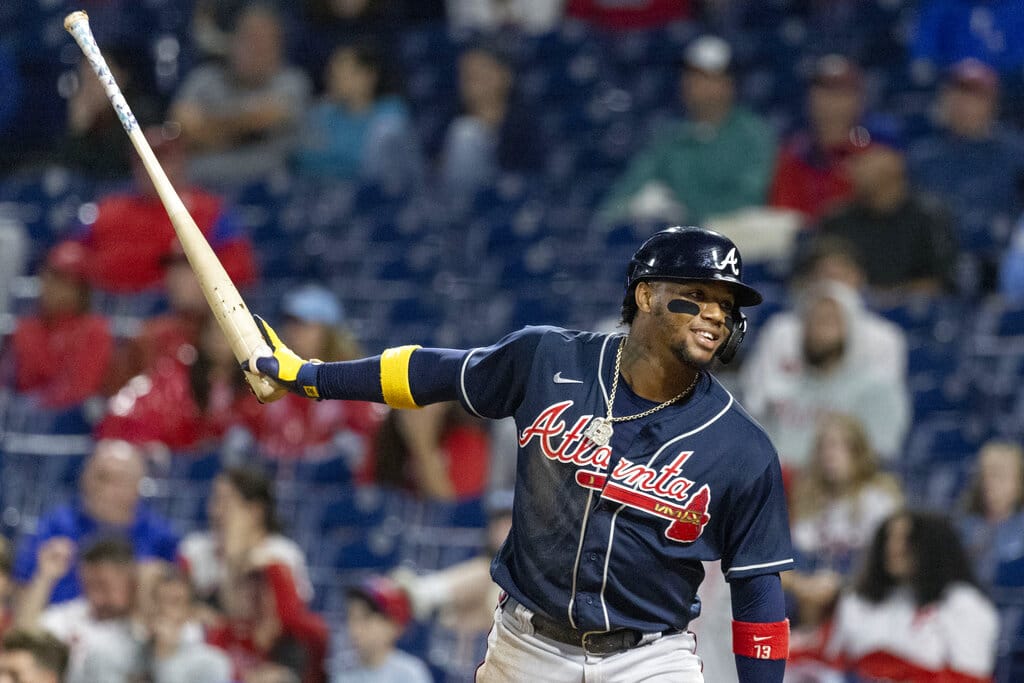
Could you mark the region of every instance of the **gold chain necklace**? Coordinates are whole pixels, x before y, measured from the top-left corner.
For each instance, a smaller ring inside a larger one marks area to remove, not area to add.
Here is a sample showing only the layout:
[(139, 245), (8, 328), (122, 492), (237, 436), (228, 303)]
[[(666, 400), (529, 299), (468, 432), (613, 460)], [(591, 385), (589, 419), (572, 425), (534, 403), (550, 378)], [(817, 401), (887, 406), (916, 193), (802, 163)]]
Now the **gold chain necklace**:
[(616, 352), (614, 376), (610, 395), (607, 401), (607, 413), (605, 418), (594, 417), (582, 435), (601, 448), (610, 443), (614, 431), (613, 424), (617, 422), (623, 422), (646, 417), (680, 400), (694, 388), (700, 376), (699, 370), (690, 385), (676, 396), (648, 410), (629, 416), (613, 417), (613, 407), (619, 381), (620, 374), (621, 358), (626, 339), (624, 337)]

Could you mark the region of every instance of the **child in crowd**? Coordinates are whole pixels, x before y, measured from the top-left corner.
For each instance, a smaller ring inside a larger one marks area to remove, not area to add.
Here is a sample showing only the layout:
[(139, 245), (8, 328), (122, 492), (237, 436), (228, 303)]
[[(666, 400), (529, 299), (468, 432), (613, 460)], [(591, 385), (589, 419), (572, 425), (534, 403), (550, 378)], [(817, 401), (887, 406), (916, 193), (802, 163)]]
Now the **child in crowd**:
[(348, 603), (347, 624), (348, 636), (356, 652), (358, 664), (335, 674), (331, 683), (429, 683), (432, 679), (426, 666), (418, 659), (396, 648), (396, 644), (411, 619), (411, 608), (407, 597), (398, 585), (386, 577), (375, 576), (366, 579), (347, 592)]

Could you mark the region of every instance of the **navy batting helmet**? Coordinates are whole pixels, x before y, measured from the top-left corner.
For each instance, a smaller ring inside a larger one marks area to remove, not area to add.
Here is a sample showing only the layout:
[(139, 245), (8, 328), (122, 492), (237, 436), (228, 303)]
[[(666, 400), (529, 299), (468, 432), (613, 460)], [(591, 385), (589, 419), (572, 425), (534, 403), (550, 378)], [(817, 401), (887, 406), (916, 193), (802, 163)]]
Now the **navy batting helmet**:
[(626, 288), (628, 293), (636, 282), (647, 280), (696, 281), (714, 281), (730, 284), (734, 292), (737, 306), (752, 306), (760, 304), (763, 299), (759, 292), (742, 281), (742, 261), (739, 251), (732, 241), (720, 233), (694, 226), (680, 227), (676, 226), (657, 232), (645, 241), (634, 254), (628, 266)]

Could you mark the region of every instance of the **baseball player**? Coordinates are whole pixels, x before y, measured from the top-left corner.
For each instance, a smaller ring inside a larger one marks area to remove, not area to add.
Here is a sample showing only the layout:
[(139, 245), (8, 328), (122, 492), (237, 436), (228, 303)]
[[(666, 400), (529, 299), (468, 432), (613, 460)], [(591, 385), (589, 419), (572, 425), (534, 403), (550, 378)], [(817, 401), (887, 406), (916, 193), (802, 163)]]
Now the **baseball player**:
[(701, 665), (688, 624), (701, 612), (696, 590), (703, 578), (702, 561), (720, 559), (732, 592), (734, 649), (740, 681), (782, 681), (789, 630), (778, 573), (792, 567), (788, 519), (778, 458), (767, 436), (709, 371), (716, 357), (728, 363), (747, 329), (741, 307), (760, 304), (762, 295), (742, 281), (742, 260), (733, 242), (718, 233), (695, 227), (674, 227), (657, 233), (644, 242), (629, 264), (622, 312), (627, 334), (601, 334), (548, 327), (526, 327), (489, 347), (463, 350), (398, 347), (366, 360), (332, 363), (303, 360), (292, 353), (262, 319), (256, 318), (273, 353), (252, 358), (248, 367), (307, 397), (378, 401), (396, 408), (413, 408), (434, 402), (457, 400), (473, 414), (490, 418), (515, 417), (519, 448), (512, 528), (490, 571), (503, 592), (477, 681), (620, 682), (701, 682)]

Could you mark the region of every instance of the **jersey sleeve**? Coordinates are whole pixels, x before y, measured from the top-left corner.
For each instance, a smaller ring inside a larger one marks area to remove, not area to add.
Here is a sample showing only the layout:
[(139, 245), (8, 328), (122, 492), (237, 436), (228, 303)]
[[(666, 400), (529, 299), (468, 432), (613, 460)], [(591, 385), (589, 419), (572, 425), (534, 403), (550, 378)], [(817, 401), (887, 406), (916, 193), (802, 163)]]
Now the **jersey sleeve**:
[(505, 337), (493, 346), (471, 350), (464, 358), (458, 377), (458, 399), (468, 411), (477, 416), (495, 419), (512, 416), (522, 401), (533, 361), (542, 338), (548, 328), (538, 327), (527, 327)]
[(773, 458), (767, 468), (732, 500), (725, 530), (725, 544), (722, 560), (723, 569), (727, 582), (739, 578), (784, 571), (794, 567), (787, 506), (778, 458)]

